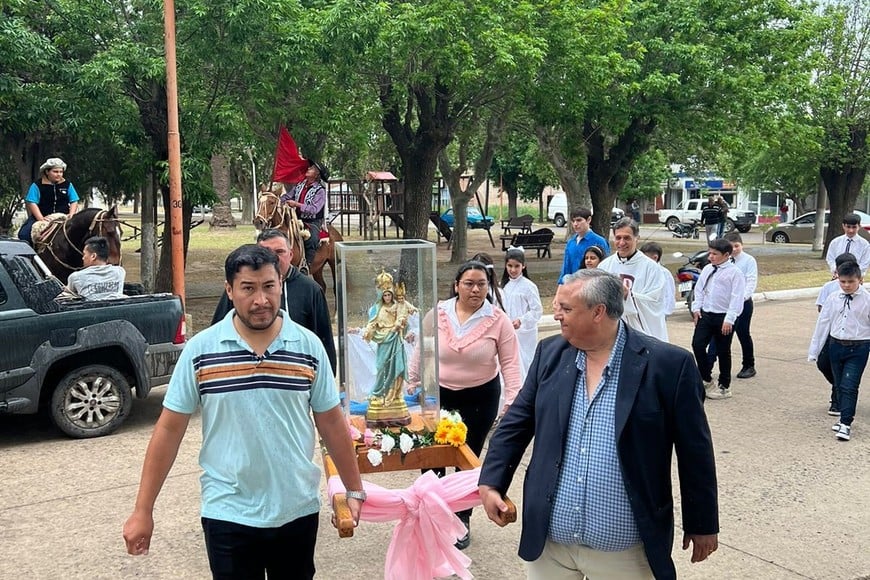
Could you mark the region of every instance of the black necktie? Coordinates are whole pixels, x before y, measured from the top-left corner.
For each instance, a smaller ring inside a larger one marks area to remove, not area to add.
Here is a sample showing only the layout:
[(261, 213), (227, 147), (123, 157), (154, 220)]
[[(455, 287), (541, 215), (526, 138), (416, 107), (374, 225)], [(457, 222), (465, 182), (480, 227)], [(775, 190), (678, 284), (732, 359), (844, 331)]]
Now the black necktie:
[(851, 302), (853, 299), (853, 295), (851, 294), (844, 294), (844, 298), (843, 309), (851, 309)]
[(720, 267), (719, 265), (713, 265), (713, 272), (710, 274), (705, 282), (704, 288), (705, 292), (707, 288), (708, 288), (713, 277), (718, 271)]
[(847, 240), (847, 244), (845, 249), (845, 253), (850, 253), (850, 251), (851, 245), (853, 240), (850, 238), (848, 239)]

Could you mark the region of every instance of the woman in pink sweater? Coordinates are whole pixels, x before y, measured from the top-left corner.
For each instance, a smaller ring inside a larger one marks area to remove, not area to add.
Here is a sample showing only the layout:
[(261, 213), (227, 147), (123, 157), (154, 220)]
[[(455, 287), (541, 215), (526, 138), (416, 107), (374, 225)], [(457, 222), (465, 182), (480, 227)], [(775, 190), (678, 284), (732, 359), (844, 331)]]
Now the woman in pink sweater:
[[(497, 415), (501, 389), (499, 373), (503, 376), (505, 388), (505, 410), (514, 400), (521, 386), (519, 345), (511, 321), (504, 312), (490, 303), (488, 296), (489, 287), (486, 264), (472, 260), (461, 265), (456, 275), (450, 299), (440, 302), (435, 311), (437, 316), (440, 399), (441, 408), (458, 412), (468, 428), (466, 443), (476, 455), (480, 456), (487, 435)], [(471, 509), (457, 514), (468, 528)], [(468, 534), (456, 544), (461, 549), (466, 548), (471, 541)], [(413, 364), (411, 381), (415, 382), (414, 371)]]

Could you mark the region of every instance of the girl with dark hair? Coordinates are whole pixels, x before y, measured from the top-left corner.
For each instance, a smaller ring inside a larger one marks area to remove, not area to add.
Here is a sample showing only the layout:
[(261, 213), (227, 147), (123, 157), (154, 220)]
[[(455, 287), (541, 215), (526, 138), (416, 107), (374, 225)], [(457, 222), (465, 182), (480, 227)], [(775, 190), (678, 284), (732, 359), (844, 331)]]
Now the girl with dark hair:
[(516, 248), (509, 248), (506, 254), (505, 268), (502, 277), (502, 286), (506, 312), (516, 332), (519, 344), (521, 363), (521, 378), (524, 380), (534, 355), (538, 340), (537, 333), (538, 322), (542, 316), (543, 310), (538, 288), (529, 278), (525, 263), (525, 256), (523, 250)]
[(581, 269), (592, 269), (597, 268), (601, 261), (605, 258), (603, 250), (596, 246), (590, 246), (585, 252), (583, 261), (581, 265)]
[(483, 251), (474, 255), (470, 260), (482, 263), (486, 268), (486, 272), (489, 285), (488, 299), (492, 303), (496, 305), (503, 310), (505, 310), (501, 289), (496, 278), (494, 267), (494, 262), (491, 256)]

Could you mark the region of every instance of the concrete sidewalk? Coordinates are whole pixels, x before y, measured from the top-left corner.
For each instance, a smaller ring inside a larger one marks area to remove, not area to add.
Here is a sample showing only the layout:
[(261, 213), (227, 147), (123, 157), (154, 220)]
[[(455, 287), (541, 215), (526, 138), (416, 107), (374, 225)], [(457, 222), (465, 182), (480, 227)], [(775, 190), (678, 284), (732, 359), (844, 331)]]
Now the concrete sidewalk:
[[(753, 329), (756, 344), (758, 377), (733, 381), (733, 399), (706, 403), (713, 434), (718, 468), (721, 529), (719, 551), (707, 562), (693, 565), (679, 548), (682, 532), (676, 529), (674, 556), (681, 579), (814, 579), (870, 577), (870, 401), (859, 402), (852, 442), (838, 443), (829, 427), (836, 420), (826, 415), (829, 388), (812, 363), (806, 362), (806, 352), (817, 314), (813, 297), (776, 301), (772, 296), (756, 305)], [(132, 508), (144, 451), (164, 393), (160, 388), (146, 401), (137, 401), (129, 424), (112, 437), (88, 441), (70, 441), (59, 436), (47, 423), (17, 416), (0, 424), (0, 578), (94, 579), (139, 578), (209, 578), (198, 518), (198, 470), (199, 418), (195, 416), (157, 506), (155, 536), (149, 556), (136, 558), (125, 555), (120, 528)], [(353, 539), (340, 540), (329, 524), (326, 510), (322, 514), (317, 556), (318, 577), (333, 580), (345, 578), (374, 579), (383, 577), (383, 564), (393, 526), (363, 522)], [(523, 566), (516, 554), (521, 522), (502, 529), (490, 523), (479, 508), (472, 517), (471, 571), (476, 578), (506, 580), (525, 578)], [(683, 306), (668, 320), (672, 343), (689, 347), (692, 331), (691, 319)], [(404, 472), (367, 479), (392, 488), (409, 486), (417, 474)], [(528, 453), (509, 495), (522, 506), (522, 481)], [(734, 345), (735, 365), (739, 371), (739, 346)]]

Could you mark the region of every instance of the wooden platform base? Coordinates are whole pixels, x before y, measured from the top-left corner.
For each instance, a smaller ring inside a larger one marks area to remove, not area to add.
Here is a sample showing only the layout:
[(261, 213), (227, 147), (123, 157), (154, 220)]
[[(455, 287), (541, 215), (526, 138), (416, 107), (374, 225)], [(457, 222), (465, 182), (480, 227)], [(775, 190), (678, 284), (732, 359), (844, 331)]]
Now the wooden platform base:
[[(398, 450), (383, 456), (383, 463), (373, 467), (367, 458), (368, 447), (359, 444), (356, 448), (358, 466), (361, 473), (382, 473), (394, 471), (426, 469), (440, 467), (456, 467), (467, 471), (480, 466), (480, 460), (467, 445), (456, 447), (448, 445), (436, 445), (414, 449), (403, 458)], [(339, 537), (352, 537), (355, 528), (344, 493), (336, 493), (333, 497), (332, 505)], [(336, 467), (324, 448), (323, 464), (328, 478), (338, 474)], [(506, 497), (504, 499), (508, 506), (506, 518), (509, 522), (515, 522), (517, 517), (516, 505)]]

